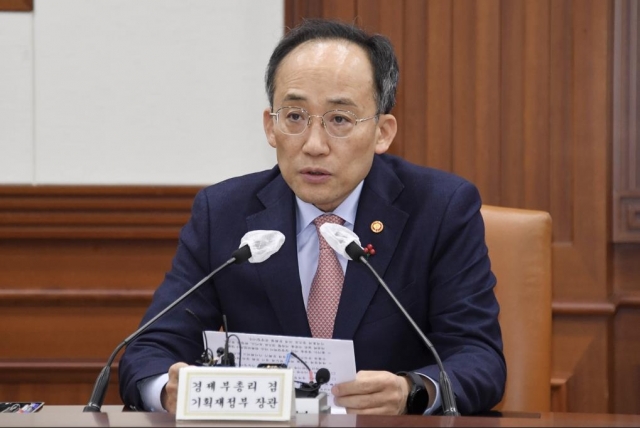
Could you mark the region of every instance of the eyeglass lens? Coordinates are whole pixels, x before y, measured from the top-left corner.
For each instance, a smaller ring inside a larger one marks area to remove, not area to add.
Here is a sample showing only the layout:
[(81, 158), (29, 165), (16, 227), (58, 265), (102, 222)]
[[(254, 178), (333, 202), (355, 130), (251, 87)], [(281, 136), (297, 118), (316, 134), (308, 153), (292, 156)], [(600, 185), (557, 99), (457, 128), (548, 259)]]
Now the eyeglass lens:
[[(310, 124), (310, 118), (320, 116), (311, 115), (303, 109), (299, 108), (294, 108), (284, 107), (278, 110), (278, 123), (280, 130), (284, 133), (292, 135), (297, 135), (303, 133)], [(352, 113), (341, 110), (333, 110), (325, 113), (322, 117), (324, 126), (329, 135), (340, 138), (348, 136), (354, 128), (357, 122), (357, 118)]]

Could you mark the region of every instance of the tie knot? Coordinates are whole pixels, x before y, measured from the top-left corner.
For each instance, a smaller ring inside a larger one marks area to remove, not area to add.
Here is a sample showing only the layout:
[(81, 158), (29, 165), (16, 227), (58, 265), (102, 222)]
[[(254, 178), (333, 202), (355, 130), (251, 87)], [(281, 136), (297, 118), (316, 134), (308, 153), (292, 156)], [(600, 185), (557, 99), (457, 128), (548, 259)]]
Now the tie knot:
[(332, 223), (342, 225), (344, 224), (345, 220), (338, 216), (334, 214), (324, 214), (315, 218), (313, 221), (317, 229), (319, 230), (320, 226), (321, 226), (326, 223)]
[(321, 252), (327, 250), (333, 251), (320, 232), (320, 228), (323, 224), (328, 223), (333, 223), (343, 225), (345, 221), (340, 217), (336, 215), (332, 214), (324, 214), (315, 218), (313, 221), (316, 227), (319, 240), (319, 247)]

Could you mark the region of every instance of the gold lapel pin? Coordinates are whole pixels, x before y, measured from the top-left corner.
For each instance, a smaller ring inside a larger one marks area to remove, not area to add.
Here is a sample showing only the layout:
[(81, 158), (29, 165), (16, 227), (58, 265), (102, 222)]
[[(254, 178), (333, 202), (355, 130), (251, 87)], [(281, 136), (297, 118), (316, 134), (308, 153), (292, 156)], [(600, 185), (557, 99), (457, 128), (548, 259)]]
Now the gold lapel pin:
[(371, 228), (372, 232), (376, 233), (380, 233), (384, 228), (384, 226), (382, 222), (377, 220), (371, 223)]

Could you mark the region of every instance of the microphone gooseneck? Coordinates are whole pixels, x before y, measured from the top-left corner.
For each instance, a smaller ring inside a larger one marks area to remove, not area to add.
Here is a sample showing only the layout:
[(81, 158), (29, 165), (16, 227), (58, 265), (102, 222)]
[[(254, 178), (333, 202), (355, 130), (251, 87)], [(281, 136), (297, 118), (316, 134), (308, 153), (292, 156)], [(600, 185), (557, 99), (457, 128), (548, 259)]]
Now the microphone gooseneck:
[(413, 319), (391, 291), (385, 282), (368, 262), (363, 249), (354, 240), (346, 246), (345, 251), (352, 260), (363, 263), (371, 271), (382, 286), (424, 342), (434, 357), (439, 369), (439, 380), (442, 397), (443, 406), (443, 413), (448, 416), (459, 416), (452, 386), (438, 353), (433, 345), (418, 326)]
[[(209, 347), (207, 337), (204, 333), (203, 335), (204, 347), (203, 353), (201, 355), (200, 360), (196, 360), (196, 363), (202, 366), (209, 366), (213, 365), (214, 361), (213, 353)], [(197, 322), (203, 332), (206, 330), (205, 326), (197, 315), (192, 311), (186, 307), (185, 312), (192, 316)]]
[(222, 317), (223, 319), (223, 324), (225, 335), (224, 349), (224, 353), (221, 359), (221, 366), (235, 366), (235, 360), (230, 357), (229, 350), (229, 335), (228, 330), (227, 319), (224, 313)]
[(260, 260), (254, 262), (262, 262), (279, 250), (284, 240), (284, 236), (281, 232), (275, 231), (250, 231), (242, 238), (241, 247), (232, 253), (232, 257), (201, 280), (186, 292), (168, 306), (139, 328), (122, 342), (118, 345), (109, 358), (105, 366), (101, 371), (94, 386), (91, 397), (87, 405), (84, 407), (83, 412), (100, 412), (106, 393), (110, 378), (111, 366), (115, 358), (121, 349), (126, 346), (160, 318), (188, 297), (202, 285), (218, 272), (233, 263), (241, 263), (248, 260), (252, 257), (251, 246), (262, 250)]

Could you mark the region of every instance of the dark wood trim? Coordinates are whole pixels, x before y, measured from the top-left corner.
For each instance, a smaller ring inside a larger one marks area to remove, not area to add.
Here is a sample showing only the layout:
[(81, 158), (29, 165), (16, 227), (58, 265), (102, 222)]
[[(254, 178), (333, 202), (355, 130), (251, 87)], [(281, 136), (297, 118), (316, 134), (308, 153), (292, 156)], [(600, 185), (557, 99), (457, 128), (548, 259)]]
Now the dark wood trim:
[(0, 11), (26, 11), (28, 12), (33, 11), (33, 0), (0, 0)]
[(618, 307), (629, 307), (640, 308), (640, 293), (636, 292), (619, 292), (616, 294), (617, 304)]
[(191, 206), (196, 193), (202, 187), (188, 186), (0, 186), (0, 239), (176, 239), (179, 231), (189, 218)]
[(141, 307), (146, 308), (151, 302), (154, 290), (121, 290), (113, 289), (109, 290), (89, 289), (54, 289), (50, 290), (36, 289), (1, 289), (0, 294), (0, 307), (13, 307), (17, 306), (44, 307), (58, 306), (73, 307), (79, 306), (86, 307), (107, 306), (130, 307)]
[[(0, 289), (0, 306), (75, 306), (141, 306), (146, 307), (151, 301), (153, 290), (85, 289)], [(552, 301), (552, 310), (554, 315), (586, 315), (605, 316), (614, 315), (620, 307), (640, 307), (640, 293), (627, 292), (615, 294), (612, 301), (589, 302), (573, 301)]]
[[(106, 362), (106, 356), (104, 361), (94, 360), (18, 360), (0, 361), (0, 377), (4, 383), (40, 382), (43, 383), (93, 383), (104, 366)], [(112, 366), (112, 373), (117, 373), (118, 367), (117, 360)], [(117, 376), (112, 376), (111, 383), (117, 383)]]
[(604, 301), (585, 302), (577, 301), (554, 301), (552, 304), (552, 311), (553, 315), (585, 315), (608, 316), (614, 315), (617, 310), (617, 306), (614, 302)]

